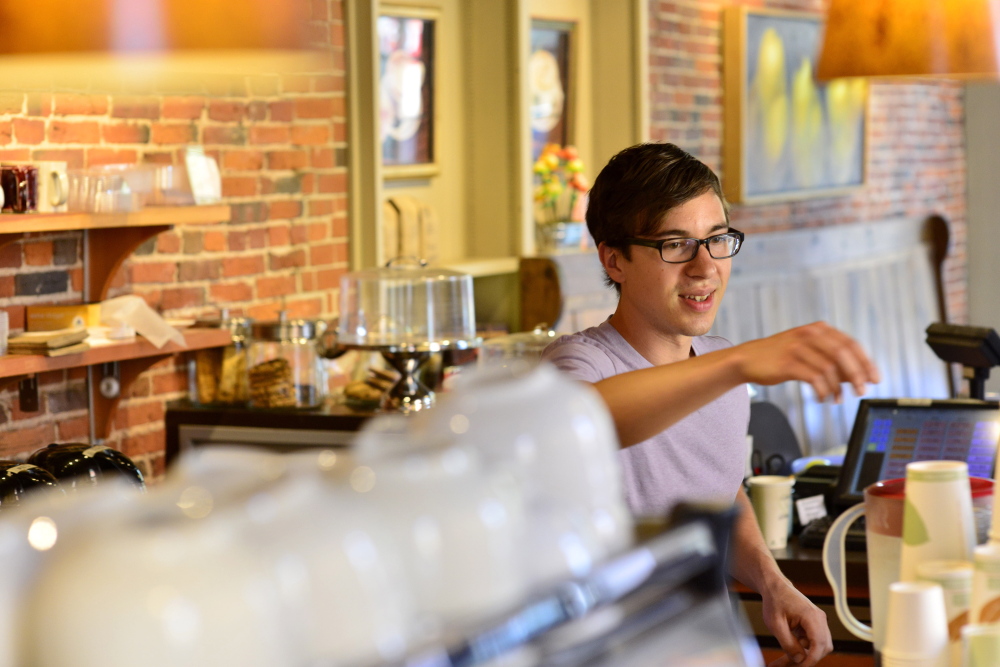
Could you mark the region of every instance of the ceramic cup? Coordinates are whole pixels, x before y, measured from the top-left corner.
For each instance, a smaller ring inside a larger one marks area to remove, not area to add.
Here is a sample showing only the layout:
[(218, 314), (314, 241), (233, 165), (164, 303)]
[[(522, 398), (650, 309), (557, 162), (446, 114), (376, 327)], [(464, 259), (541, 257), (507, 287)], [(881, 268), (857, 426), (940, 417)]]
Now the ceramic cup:
[(67, 210), (67, 202), (69, 194), (69, 186), (67, 172), (67, 163), (63, 161), (37, 161), (33, 163), (39, 168), (38, 181), (38, 191), (37, 208), (38, 212), (62, 212)]
[(794, 478), (789, 476), (762, 475), (753, 477), (748, 480), (750, 489), (749, 494), (752, 505), (766, 543), (770, 550), (782, 549), (786, 547), (791, 525), (790, 521), (792, 508), (791, 497)]
[(922, 562), (932, 560), (971, 560), (976, 541), (975, 523), (967, 463), (960, 461), (920, 461), (907, 464), (902, 550), (900, 560), (900, 581), (912, 581), (916, 579), (917, 566)]
[(978, 546), (974, 549), (974, 568), (969, 620), (973, 623), (1000, 623), (1000, 545), (992, 543)]

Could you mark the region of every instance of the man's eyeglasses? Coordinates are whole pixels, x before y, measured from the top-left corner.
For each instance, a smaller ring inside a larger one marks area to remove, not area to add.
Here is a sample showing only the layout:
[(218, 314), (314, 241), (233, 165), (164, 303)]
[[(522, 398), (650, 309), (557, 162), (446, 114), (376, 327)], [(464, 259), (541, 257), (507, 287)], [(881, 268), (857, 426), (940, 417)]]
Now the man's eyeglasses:
[(645, 246), (658, 249), (662, 260), (668, 263), (684, 263), (693, 260), (697, 255), (700, 246), (704, 245), (712, 258), (717, 259), (730, 258), (738, 253), (744, 239), (744, 233), (734, 229), (730, 229), (725, 233), (714, 235), (704, 239), (688, 238), (672, 238), (661, 240), (655, 240), (635, 238), (622, 239), (621, 244)]

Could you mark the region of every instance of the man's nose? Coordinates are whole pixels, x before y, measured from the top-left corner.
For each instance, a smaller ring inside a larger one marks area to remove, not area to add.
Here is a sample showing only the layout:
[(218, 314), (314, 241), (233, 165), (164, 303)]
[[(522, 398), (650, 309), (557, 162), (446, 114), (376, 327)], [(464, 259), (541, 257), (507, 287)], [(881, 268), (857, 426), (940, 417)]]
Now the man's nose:
[(685, 264), (689, 273), (693, 273), (697, 275), (710, 275), (717, 271), (716, 260), (712, 258), (705, 244), (699, 244), (695, 257)]

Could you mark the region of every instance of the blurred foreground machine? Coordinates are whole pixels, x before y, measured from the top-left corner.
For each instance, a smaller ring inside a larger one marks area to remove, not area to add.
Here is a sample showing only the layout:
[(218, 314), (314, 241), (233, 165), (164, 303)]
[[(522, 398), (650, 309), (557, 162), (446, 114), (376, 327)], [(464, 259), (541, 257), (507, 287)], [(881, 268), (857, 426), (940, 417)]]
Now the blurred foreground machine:
[(675, 515), (670, 528), (605, 564), (583, 579), (567, 581), (478, 632), (453, 641), (450, 645), (414, 655), (394, 667), (567, 667), (571, 666), (612, 667), (758, 667), (763, 665), (761, 653), (740, 611), (732, 606), (725, 584), (725, 548), (732, 518), (731, 511), (721, 513), (682, 507)]

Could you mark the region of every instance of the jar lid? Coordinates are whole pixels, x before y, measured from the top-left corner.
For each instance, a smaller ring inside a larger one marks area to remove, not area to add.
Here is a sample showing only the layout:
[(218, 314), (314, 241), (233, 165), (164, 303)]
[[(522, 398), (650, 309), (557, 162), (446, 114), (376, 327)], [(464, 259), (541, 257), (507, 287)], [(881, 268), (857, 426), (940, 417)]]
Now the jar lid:
[(252, 335), (255, 340), (283, 342), (296, 342), (314, 340), (323, 334), (326, 329), (326, 322), (302, 319), (287, 319), (283, 311), (278, 320), (252, 323)]

